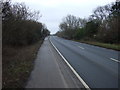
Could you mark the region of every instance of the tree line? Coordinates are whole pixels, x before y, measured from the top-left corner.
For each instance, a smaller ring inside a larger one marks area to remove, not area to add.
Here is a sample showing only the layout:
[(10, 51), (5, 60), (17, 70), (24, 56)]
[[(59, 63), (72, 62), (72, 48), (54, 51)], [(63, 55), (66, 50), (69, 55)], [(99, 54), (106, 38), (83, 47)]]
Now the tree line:
[(60, 30), (55, 34), (61, 37), (67, 38), (67, 39), (88, 40), (97, 41), (107, 43), (120, 43), (119, 38), (120, 40), (120, 36), (118, 35), (120, 32), (120, 25), (119, 27), (120, 21), (120, 1), (115, 1), (117, 2), (114, 2), (110, 4), (108, 4), (104, 6), (100, 6), (95, 9), (92, 14), (93, 15), (91, 15), (86, 19), (87, 18), (83, 18), (85, 19), (71, 15), (69, 15), (64, 18), (63, 19), (59, 26)]
[(40, 22), (38, 22), (38, 20), (41, 16), (42, 15), (38, 12), (40, 11), (33, 11), (28, 8), (30, 7), (28, 7), (23, 3), (18, 3), (12, 4), (10, 0), (6, 0), (8, 1), (3, 1), (1, 2), (2, 8), (2, 44), (5, 45), (21, 46), (26, 45), (32, 44), (40, 40), (40, 39), (44, 39), (46, 36), (50, 34), (50, 32), (44, 24)]

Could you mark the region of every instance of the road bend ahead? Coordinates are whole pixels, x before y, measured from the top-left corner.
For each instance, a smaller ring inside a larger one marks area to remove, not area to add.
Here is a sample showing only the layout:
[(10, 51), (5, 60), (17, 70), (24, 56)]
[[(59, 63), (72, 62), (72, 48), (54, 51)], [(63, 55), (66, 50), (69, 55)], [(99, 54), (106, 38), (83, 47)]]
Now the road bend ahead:
[(118, 67), (120, 63), (120, 61), (118, 61), (118, 53), (120, 52), (112, 50), (99, 47), (91, 45), (80, 43), (74, 41), (68, 40), (61, 38), (60, 38), (56, 36), (50, 36), (50, 39), (51, 41), (57, 48), (67, 60), (76, 71), (82, 78), (87, 84), (90, 88), (118, 88), (118, 82), (120, 79), (119, 77), (118, 79)]

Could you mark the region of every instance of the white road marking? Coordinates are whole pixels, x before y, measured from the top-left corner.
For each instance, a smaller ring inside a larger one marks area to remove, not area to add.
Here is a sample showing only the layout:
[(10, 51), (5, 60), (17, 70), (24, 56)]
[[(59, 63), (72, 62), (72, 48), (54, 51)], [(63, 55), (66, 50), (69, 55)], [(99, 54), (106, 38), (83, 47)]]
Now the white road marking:
[(120, 61), (113, 58), (109, 58), (112, 60), (120, 63)]
[(79, 48), (84, 49), (86, 49), (80, 46), (78, 46)]
[(84, 86), (87, 90), (91, 90), (89, 87), (85, 82), (75, 70), (69, 63), (61, 53), (52, 42), (50, 39), (49, 39), (52, 45), (58, 53), (63, 59), (73, 72), (80, 81)]

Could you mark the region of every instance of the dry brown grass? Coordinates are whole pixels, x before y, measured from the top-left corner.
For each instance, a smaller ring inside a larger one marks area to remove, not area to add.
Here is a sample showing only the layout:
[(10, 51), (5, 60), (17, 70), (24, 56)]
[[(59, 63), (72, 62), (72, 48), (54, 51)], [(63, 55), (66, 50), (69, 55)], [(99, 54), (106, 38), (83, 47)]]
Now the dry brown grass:
[(3, 73), (2, 72), (3, 76), (2, 79), (3, 79), (2, 83), (2, 87), (5, 88), (24, 88), (24, 87), (29, 76), (31, 71), (33, 68), (35, 57), (36, 59), (37, 52), (39, 48), (42, 43), (42, 41), (40, 41), (37, 43), (29, 46), (21, 47), (17, 47), (3, 46), (2, 53), (2, 57), (3, 71), (2, 69)]

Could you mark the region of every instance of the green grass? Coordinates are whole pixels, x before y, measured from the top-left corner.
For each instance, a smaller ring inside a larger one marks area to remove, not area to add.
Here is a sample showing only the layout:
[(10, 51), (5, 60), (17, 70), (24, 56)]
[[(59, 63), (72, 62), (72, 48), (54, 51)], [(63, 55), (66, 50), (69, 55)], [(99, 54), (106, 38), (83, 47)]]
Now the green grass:
[(2, 76), (3, 74), (2, 81), (2, 87), (5, 88), (24, 88), (28, 79), (28, 77), (29, 77), (34, 65), (34, 61), (36, 57), (37, 53), (37, 52), (39, 48), (42, 43), (42, 41), (40, 41), (36, 43), (28, 46), (22, 47), (17, 47), (3, 46), (2, 51), (2, 67), (3, 65), (2, 72)]
[(120, 51), (120, 44), (111, 44), (98, 42), (92, 41), (88, 41), (78, 40), (74, 40), (78, 42), (79, 42), (93, 45), (102, 47), (106, 48)]

